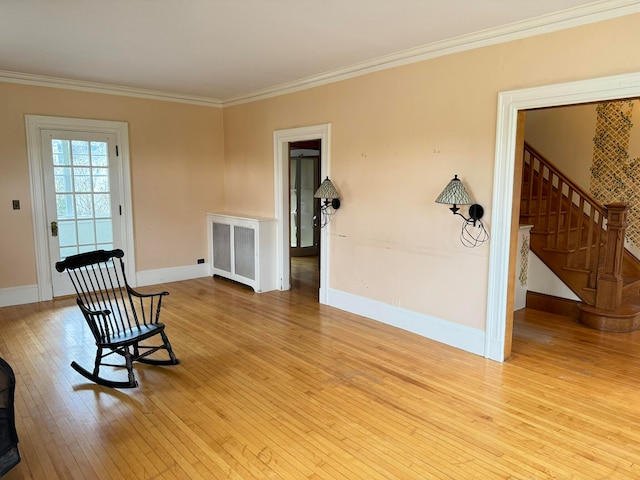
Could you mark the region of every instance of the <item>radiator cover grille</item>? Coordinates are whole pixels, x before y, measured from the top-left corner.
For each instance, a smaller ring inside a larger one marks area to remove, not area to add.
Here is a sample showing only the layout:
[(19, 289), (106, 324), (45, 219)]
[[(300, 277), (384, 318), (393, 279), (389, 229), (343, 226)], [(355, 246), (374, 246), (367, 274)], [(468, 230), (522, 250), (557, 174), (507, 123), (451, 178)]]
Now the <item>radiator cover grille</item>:
[(234, 232), (235, 272), (240, 275), (250, 279), (255, 280), (255, 234), (253, 229), (240, 226), (234, 226)]
[(212, 226), (213, 252), (213, 266), (218, 269), (231, 272), (231, 257), (230, 234), (231, 234), (230, 225), (218, 223), (213, 223)]

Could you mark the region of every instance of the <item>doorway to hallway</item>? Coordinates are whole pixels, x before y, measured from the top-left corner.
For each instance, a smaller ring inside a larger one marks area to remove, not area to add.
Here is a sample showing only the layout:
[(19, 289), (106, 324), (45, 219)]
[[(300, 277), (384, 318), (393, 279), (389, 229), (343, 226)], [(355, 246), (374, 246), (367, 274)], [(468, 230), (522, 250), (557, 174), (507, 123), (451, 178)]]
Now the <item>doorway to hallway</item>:
[(302, 141), (289, 143), (290, 173), (290, 255), (291, 289), (299, 290), (306, 296), (318, 298), (319, 280), (319, 254), (320, 228), (318, 222), (320, 206), (320, 200), (313, 196), (320, 183), (320, 165), (321, 143), (319, 139)]
[(320, 162), (321, 144), (320, 140), (310, 140), (308, 141), (293, 142), (289, 144), (290, 174), (290, 238), (290, 257), (309, 256), (317, 256), (319, 251), (319, 226), (317, 220), (321, 201), (313, 196), (320, 184)]
[[(330, 175), (331, 128), (330, 124), (315, 125), (274, 131), (274, 140), (275, 192), (276, 212), (278, 223), (276, 235), (277, 251), (277, 271), (281, 290), (288, 290), (292, 287), (291, 236), (290, 181), (290, 145), (298, 142), (315, 141), (319, 142), (319, 178)], [(330, 250), (330, 225), (318, 231), (318, 286), (316, 290), (319, 303), (328, 305)]]

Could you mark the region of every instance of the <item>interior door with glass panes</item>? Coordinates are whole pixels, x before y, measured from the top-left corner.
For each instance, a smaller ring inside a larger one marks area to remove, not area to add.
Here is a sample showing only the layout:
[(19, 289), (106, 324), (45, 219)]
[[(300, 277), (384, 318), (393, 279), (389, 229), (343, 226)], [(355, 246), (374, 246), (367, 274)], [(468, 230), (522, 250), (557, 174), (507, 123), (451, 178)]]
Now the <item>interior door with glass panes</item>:
[(291, 214), (290, 227), (291, 236), (290, 251), (290, 256), (309, 256), (318, 254), (319, 231), (315, 221), (318, 210), (319, 200), (314, 198), (315, 191), (319, 185), (319, 157), (301, 157), (290, 158), (290, 210)]
[(56, 262), (74, 254), (101, 249), (122, 248), (122, 231), (120, 219), (120, 193), (117, 188), (120, 171), (114, 136), (95, 133), (42, 130), (42, 139), (46, 213), (49, 224), (48, 239), (52, 273), (53, 297), (75, 293), (66, 274), (59, 274), (54, 267)]

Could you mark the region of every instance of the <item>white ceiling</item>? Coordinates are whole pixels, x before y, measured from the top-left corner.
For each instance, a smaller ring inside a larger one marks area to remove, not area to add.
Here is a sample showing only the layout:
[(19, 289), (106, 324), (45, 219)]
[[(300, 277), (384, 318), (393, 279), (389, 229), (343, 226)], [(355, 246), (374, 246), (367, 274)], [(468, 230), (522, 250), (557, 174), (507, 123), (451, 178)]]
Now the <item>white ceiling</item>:
[(588, 1), (584, 0), (211, 0), (0, 0), (0, 70), (178, 94), (226, 101), (305, 79), (312, 78), (392, 54), (570, 9), (562, 18), (575, 18), (584, 15), (588, 7), (637, 3), (623, 0)]

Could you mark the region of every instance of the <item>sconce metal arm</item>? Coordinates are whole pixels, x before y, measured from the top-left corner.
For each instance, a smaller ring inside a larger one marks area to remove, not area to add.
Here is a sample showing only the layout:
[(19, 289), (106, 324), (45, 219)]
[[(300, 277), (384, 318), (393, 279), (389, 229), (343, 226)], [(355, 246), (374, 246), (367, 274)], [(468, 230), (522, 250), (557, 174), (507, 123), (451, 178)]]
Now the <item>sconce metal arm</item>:
[(461, 216), (467, 223), (472, 223), (474, 227), (478, 221), (483, 217), (484, 211), (483, 207), (478, 204), (472, 204), (469, 208), (469, 219), (457, 211), (461, 210), (454, 203), (450, 209), (453, 213), (453, 214)]

